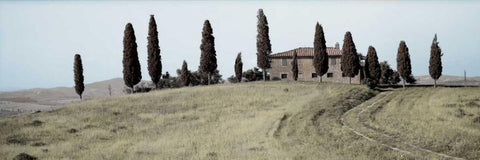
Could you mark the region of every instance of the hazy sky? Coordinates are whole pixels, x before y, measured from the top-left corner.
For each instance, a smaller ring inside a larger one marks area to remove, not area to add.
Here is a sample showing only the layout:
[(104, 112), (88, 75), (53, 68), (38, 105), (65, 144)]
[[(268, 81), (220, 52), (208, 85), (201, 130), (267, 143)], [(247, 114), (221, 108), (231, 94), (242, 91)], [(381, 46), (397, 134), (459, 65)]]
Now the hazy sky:
[(272, 47), (274, 53), (288, 50), (299, 47), (313, 46), (314, 29), (317, 21), (323, 25), (328, 46), (333, 46), (336, 41), (342, 44), (345, 31), (351, 31), (358, 51), (365, 54), (369, 45), (373, 45), (376, 49), (380, 60), (386, 60), (396, 69), (396, 54), (400, 40), (405, 40), (410, 52), (414, 75), (427, 75), (430, 47), (434, 34), (438, 33), (438, 39), (444, 53), (443, 59), (444, 75), (463, 75), (463, 69), (467, 70), (468, 76), (480, 76), (480, 2), (469, 1), (457, 2), (444, 1), (436, 2), (415, 1), (401, 2), (383, 2), (379, 1), (359, 2), (290, 2), (286, 1), (278, 2), (201, 2), (197, 1), (165, 2), (146, 1), (142, 2), (114, 2), (110, 1), (98, 2), (89, 1), (83, 2), (41, 2), (28, 1), (24, 2), (0, 2), (0, 91), (38, 87), (73, 86), (73, 62), (74, 54), (78, 53), (82, 55), (84, 70), (85, 82), (88, 83), (122, 76), (122, 44), (124, 27), (129, 21), (133, 24), (137, 38), (138, 50), (142, 71), (143, 80), (150, 80), (147, 69), (147, 35), (149, 15), (154, 14), (157, 22), (163, 67), (163, 72), (168, 71), (173, 74), (181, 65), (183, 60), (187, 61), (190, 69), (194, 70), (198, 68), (200, 53), (201, 32), (204, 20), (209, 18), (214, 32), (219, 70), (225, 79), (234, 73), (233, 64), (237, 53), (242, 52), (245, 70), (256, 66), (256, 16), (258, 8), (263, 8), (269, 22)]

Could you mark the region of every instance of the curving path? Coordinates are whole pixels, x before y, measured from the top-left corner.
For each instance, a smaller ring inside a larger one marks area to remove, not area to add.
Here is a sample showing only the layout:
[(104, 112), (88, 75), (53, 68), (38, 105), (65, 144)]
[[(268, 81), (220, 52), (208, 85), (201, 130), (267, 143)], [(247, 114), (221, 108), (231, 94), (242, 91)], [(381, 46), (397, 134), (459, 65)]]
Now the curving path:
[(361, 116), (364, 112), (368, 112), (371, 108), (380, 106), (377, 104), (385, 101), (392, 97), (388, 97), (394, 92), (391, 91), (387, 92), (383, 92), (366, 102), (344, 113), (341, 117), (341, 122), (344, 126), (355, 134), (364, 138), (368, 140), (379, 144), (390, 149), (400, 152), (413, 157), (416, 159), (445, 159), (464, 160), (463, 158), (455, 157), (429, 150), (409, 143), (402, 139), (374, 129), (370, 126), (361, 121)]

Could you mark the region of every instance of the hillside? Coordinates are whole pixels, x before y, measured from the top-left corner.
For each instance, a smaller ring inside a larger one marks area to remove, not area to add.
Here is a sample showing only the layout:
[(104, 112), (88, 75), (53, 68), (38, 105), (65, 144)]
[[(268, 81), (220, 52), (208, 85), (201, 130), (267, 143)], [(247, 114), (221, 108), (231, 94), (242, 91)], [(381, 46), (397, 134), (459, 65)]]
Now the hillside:
[[(10, 159), (20, 153), (24, 152), (42, 159), (410, 159), (430, 157), (417, 149), (409, 153), (387, 148), (383, 143), (395, 143), (395, 140), (385, 140), (372, 136), (373, 140), (355, 134), (364, 132), (355, 126), (364, 126), (350, 118), (350, 109), (361, 109), (371, 103), (382, 105), (390, 102), (376, 103), (388, 94), (409, 95), (402, 90), (397, 90), (382, 92), (378, 98), (377, 92), (358, 85), (328, 84), (320, 84), (313, 82), (283, 82), (260, 82), (236, 84), (192, 87), (156, 91), (142, 94), (126, 95), (113, 98), (103, 98), (71, 104), (58, 110), (0, 119), (0, 159)], [(455, 130), (464, 127), (439, 127), (432, 131), (439, 135), (446, 135), (445, 139), (438, 139), (434, 134), (417, 128), (419, 124), (425, 124), (425, 119), (415, 118), (413, 113), (405, 112), (401, 116), (412, 115), (407, 121), (380, 115), (387, 118), (382, 120), (378, 127), (399, 136), (405, 136), (405, 141), (424, 146), (434, 140), (435, 146), (451, 146), (462, 151), (455, 150), (445, 152), (456, 156), (465, 157), (460, 153), (469, 153), (468, 158), (478, 159), (477, 148), (468, 146), (479, 146), (475, 140), (471, 144), (462, 142), (479, 137), (480, 130), (470, 126), (480, 125), (470, 119), (479, 116), (480, 108), (471, 107), (466, 111), (466, 115), (473, 114), (465, 122), (450, 118), (450, 107), (438, 107), (444, 110), (439, 116), (445, 116), (441, 123), (450, 124), (463, 124), (470, 121), (468, 137), (451, 135), (461, 134), (462, 130)], [(441, 94), (430, 98), (435, 99), (457, 95), (470, 95), (468, 100), (473, 100), (471, 105), (480, 103), (480, 92), (475, 92), (479, 88), (458, 88), (454, 90), (440, 87), (443, 93), (451, 92), (457, 94)], [(394, 108), (405, 107), (421, 108), (423, 104), (416, 100), (403, 99), (392, 101)], [(449, 103), (457, 104), (471, 103), (458, 98), (445, 98)], [(405, 90), (418, 94), (434, 92), (432, 87), (420, 91), (410, 88)], [(397, 130), (390, 130), (390, 124), (394, 125), (401, 122), (402, 127)], [(388, 114), (397, 113), (395, 109), (384, 109)], [(421, 141), (409, 137), (417, 137), (427, 132)], [(422, 111), (424, 117), (438, 116)], [(457, 141), (451, 141), (450, 136), (455, 137)], [(430, 148), (436, 151), (446, 151), (440, 149)], [(425, 99), (428, 104), (431, 99)]]

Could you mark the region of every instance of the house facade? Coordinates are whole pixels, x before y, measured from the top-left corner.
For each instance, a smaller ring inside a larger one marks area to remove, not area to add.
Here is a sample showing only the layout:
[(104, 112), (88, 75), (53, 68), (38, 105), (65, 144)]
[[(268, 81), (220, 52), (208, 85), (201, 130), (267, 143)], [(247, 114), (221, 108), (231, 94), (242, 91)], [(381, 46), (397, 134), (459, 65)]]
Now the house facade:
[[(294, 52), (295, 51), (297, 52), (298, 68), (299, 68), (298, 79), (300, 81), (318, 81), (318, 76), (313, 65), (313, 55), (314, 51), (313, 47), (302, 47), (283, 52), (272, 54), (270, 55), (271, 65), (269, 72), (271, 79), (276, 77), (283, 80), (293, 80), (292, 66), (291, 64)], [(327, 72), (322, 77), (322, 82), (341, 83), (349, 83), (349, 77), (342, 77), (341, 64), (341, 58), (342, 52), (337, 43), (334, 47), (327, 47), (328, 61), (329, 68)], [(352, 78), (352, 83), (360, 83), (359, 75)]]

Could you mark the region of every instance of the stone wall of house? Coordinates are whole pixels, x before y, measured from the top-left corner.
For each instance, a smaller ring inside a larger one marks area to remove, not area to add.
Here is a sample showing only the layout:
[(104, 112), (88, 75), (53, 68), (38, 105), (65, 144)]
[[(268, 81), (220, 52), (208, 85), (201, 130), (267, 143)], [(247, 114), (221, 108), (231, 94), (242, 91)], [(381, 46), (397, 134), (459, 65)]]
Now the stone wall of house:
[[(329, 59), (329, 68), (327, 73), (322, 76), (323, 82), (340, 83), (348, 83), (350, 78), (346, 77), (342, 77), (341, 67), (340, 62), (340, 56), (330, 56)], [(282, 78), (282, 74), (286, 74), (287, 78), (281, 80), (293, 80), (292, 73), (292, 66), (291, 64), (292, 60), (292, 56), (285, 59), (287, 60), (286, 66), (282, 65), (282, 58), (271, 58), (271, 67), (269, 70), (270, 77), (273, 78), (275, 77)], [(315, 77), (316, 73), (313, 64), (313, 57), (299, 57), (298, 60), (299, 69), (299, 73), (298, 80), (301, 81), (318, 81), (318, 77)], [(359, 84), (360, 82), (358, 75), (352, 78), (352, 84)], [(335, 64), (331, 63), (334, 62)]]

